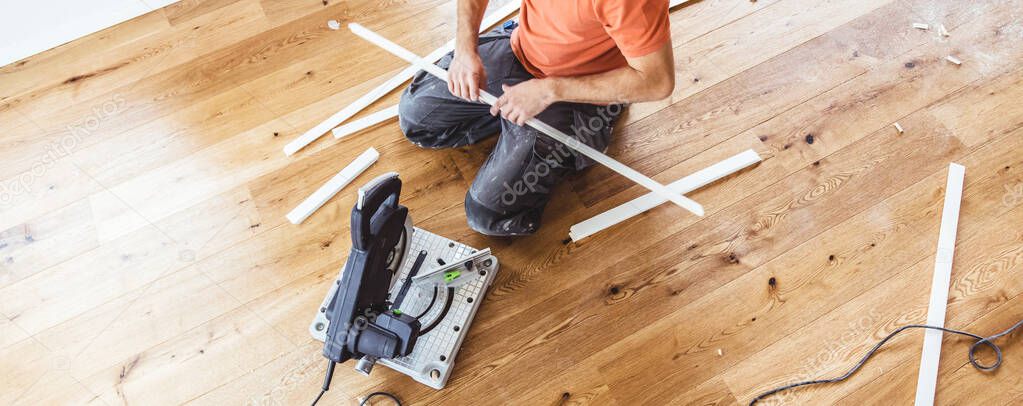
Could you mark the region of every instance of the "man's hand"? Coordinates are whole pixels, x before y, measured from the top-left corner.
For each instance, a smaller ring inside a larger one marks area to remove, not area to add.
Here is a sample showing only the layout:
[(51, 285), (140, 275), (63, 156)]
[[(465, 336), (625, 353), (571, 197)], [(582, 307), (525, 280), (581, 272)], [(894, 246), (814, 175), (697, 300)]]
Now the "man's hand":
[(478, 53), (474, 51), (456, 52), (448, 71), (449, 79), (448, 84), (448, 88), (451, 93), (456, 96), (471, 101), (479, 101), (479, 89), (486, 87), (487, 79), (485, 69)]
[(554, 82), (544, 79), (533, 79), (518, 84), (514, 86), (502, 85), (504, 93), (491, 108), (490, 113), (495, 116), (499, 114), (506, 119), (520, 126), (543, 111), (549, 106), (556, 101), (555, 93), (551, 85)]

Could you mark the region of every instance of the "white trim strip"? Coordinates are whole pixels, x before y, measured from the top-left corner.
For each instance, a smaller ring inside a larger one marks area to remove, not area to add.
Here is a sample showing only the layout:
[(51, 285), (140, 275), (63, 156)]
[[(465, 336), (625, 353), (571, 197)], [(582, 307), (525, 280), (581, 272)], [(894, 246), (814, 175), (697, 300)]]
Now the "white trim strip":
[(398, 106), (395, 105), (388, 108), (366, 116), (342, 125), (332, 130), (333, 135), (335, 139), (340, 139), (344, 137), (374, 126), (383, 122), (389, 120), (398, 116)]
[[(332, 129), (339, 125), (412, 78), (421, 69), (415, 66), (411, 66), (404, 69), (394, 76), (316, 126), (306, 132), (285, 146), (284, 153), (290, 156), (313, 142)], [(519, 9), (521, 3), (517, 0), (513, 0), (508, 4), (487, 16), (481, 24), (481, 32), (503, 20)], [(454, 39), (427, 55), (426, 59), (433, 62), (439, 59), (454, 49)]]
[[(558, 130), (534, 118), (527, 121), (526, 124), (544, 133), (559, 142), (639, 184), (680, 206), (699, 216), (704, 214), (703, 208), (697, 203), (671, 190), (659, 183)], [(422, 69), (447, 82), (447, 71), (424, 59), (355, 22), (348, 26), (355, 34), (405, 60), (418, 66)], [(480, 100), (492, 106), (496, 102), (497, 98), (488, 92), (480, 90)]]
[(371, 147), (363, 153), (336, 175), (318, 189), (304, 201), (287, 214), (287, 219), (293, 224), (300, 224), (323, 205), (374, 163), (376, 162), (379, 157), (378, 151)]
[[(965, 168), (961, 165), (952, 162), (949, 168), (937, 248), (927, 320), (928, 326), (944, 327), (951, 279), (951, 275), (964, 180)], [(925, 332), (915, 402), (915, 406), (932, 406), (934, 401), (943, 332), (927, 328)]]
[[(413, 76), (420, 69), (413, 67), (408, 67), (372, 90), (326, 120), (306, 132), (296, 139), (287, 144), (284, 148), (284, 153), (289, 156), (315, 141), (321, 136), (367, 107), (374, 102), (400, 86)], [(437, 50), (442, 52), (447, 45)]]
[[(360, 120), (367, 120), (360, 123), (360, 127), (352, 127), (341, 130), (340, 126), (332, 131), (336, 139), (364, 129), (368, 128), (392, 118), (394, 116), (381, 115), (368, 116)], [(480, 26), (484, 28), (494, 25), (502, 19), (518, 9), (519, 0), (515, 0), (510, 4), (504, 7), (508, 10), (503, 9), (496, 12), (486, 21)], [(429, 55), (423, 59), (434, 61), (442, 57), (453, 49), (453, 42)], [(421, 69), (413, 65), (411, 74), (407, 74), (403, 71), (397, 76), (406, 76), (410, 78)], [(672, 0), (668, 8), (673, 8), (677, 6), (688, 2), (690, 0)], [(389, 109), (397, 109), (397, 104), (388, 108)], [(339, 131), (344, 135), (338, 136)]]
[[(569, 234), (572, 241), (578, 241), (604, 230), (651, 209), (665, 202), (663, 198), (652, 193), (648, 193), (584, 221), (571, 226)], [(668, 185), (673, 191), (683, 194), (691, 192), (757, 163), (763, 160), (754, 150), (750, 149), (683, 178)]]

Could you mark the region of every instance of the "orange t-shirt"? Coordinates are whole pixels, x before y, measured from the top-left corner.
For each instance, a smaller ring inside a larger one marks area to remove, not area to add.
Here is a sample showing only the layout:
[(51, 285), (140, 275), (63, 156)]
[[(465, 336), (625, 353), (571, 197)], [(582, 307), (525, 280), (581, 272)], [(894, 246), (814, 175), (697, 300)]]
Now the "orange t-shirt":
[(626, 57), (637, 57), (649, 54), (659, 49), (670, 40), (668, 0), (522, 0), (518, 27), (512, 34), (511, 43), (513, 51), (529, 72), (537, 77), (554, 76), (578, 76), (599, 73), (627, 66)]

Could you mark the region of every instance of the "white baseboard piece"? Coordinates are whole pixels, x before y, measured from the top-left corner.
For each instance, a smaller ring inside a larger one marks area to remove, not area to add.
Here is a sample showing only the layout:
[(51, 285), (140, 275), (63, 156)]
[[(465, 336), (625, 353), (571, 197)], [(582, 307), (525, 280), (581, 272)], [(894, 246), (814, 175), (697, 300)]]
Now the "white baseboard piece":
[[(664, 199), (652, 193), (648, 193), (584, 221), (571, 226), (569, 236), (574, 241), (578, 241), (611, 227), (660, 205), (666, 203)], [(754, 150), (750, 149), (683, 178), (667, 186), (674, 191), (683, 194), (689, 193), (750, 166), (762, 161), (761, 157)]]
[(378, 160), (379, 154), (377, 150), (372, 147), (368, 149), (317, 190), (305, 200), (286, 215), (287, 219), (293, 224), (300, 224), (357, 177)]
[(335, 139), (340, 139), (344, 137), (374, 126), (383, 122), (398, 117), (398, 105), (393, 106), (342, 125), (332, 130), (333, 135)]
[[(374, 102), (397, 88), (415, 75), (420, 69), (413, 67), (409, 67), (404, 69), (396, 75), (375, 88), (323, 122), (314, 127), (286, 145), (283, 150), (286, 155), (290, 156), (318, 139), (322, 136), (367, 107)], [(446, 53), (446, 46), (434, 52), (445, 51), (436, 57), (437, 60)], [(434, 57), (433, 53), (427, 57)], [(452, 47), (454, 43), (449, 43)]]
[[(927, 319), (927, 326), (944, 327), (951, 279), (951, 275), (965, 173), (965, 168), (961, 165), (952, 163), (949, 168), (937, 247)], [(943, 331), (926, 329), (924, 339), (915, 400), (915, 406), (932, 406), (934, 402)]]
[[(334, 138), (340, 138), (373, 126), (388, 120), (395, 116), (380, 112), (380, 115), (366, 116), (357, 126), (352, 123), (352, 128), (346, 125), (333, 129)], [(518, 1), (513, 1), (511, 5), (505, 6), (505, 8), (495, 12), (492, 20), (485, 21), (480, 27), (487, 27), (495, 24), (500, 20), (496, 17), (503, 16), (505, 17), (518, 9)], [(439, 49), (428, 55), (424, 59), (431, 61), (435, 61), (453, 49), (453, 43), (450, 43), (443, 48)], [(406, 74), (404, 71), (395, 77), (406, 76), (410, 78), (421, 69), (413, 65), (411, 74)], [(671, 8), (688, 2), (690, 0), (672, 0), (668, 8)], [(384, 110), (396, 109), (397, 105), (390, 107)], [(333, 122), (337, 121), (339, 123), (345, 121), (329, 120), (327, 122)], [(516, 7), (509, 7), (514, 4)], [(439, 51), (440, 55), (436, 55)]]
[[(415, 66), (411, 66), (404, 69), (397, 74), (341, 110), (289, 143), (284, 148), (284, 153), (290, 156), (318, 139), (324, 134), (346, 121), (370, 105), (391, 92), (413, 77), (421, 69)], [(481, 24), (481, 32), (503, 20), (519, 9), (520, 1), (514, 0), (508, 4), (496, 10), (485, 18)], [(454, 40), (450, 40), (444, 45), (424, 57), (431, 62), (435, 62), (454, 49)]]
[[(698, 216), (702, 216), (704, 211), (702, 206), (646, 176), (579, 141), (559, 130), (534, 118), (527, 121), (527, 125), (534, 128), (555, 140), (639, 184)], [(445, 81), (448, 81), (447, 71), (360, 25), (353, 23), (348, 26), (355, 34), (405, 60), (418, 66), (427, 72)], [(488, 92), (480, 90), (480, 101), (492, 106), (498, 98)]]

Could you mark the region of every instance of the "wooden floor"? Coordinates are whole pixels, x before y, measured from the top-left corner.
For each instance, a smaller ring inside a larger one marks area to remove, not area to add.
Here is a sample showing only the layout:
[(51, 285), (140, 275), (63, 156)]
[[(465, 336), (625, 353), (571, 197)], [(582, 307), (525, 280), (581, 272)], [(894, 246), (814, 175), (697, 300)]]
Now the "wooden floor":
[[(960, 162), (968, 169), (946, 325), (986, 335), (1005, 329), (1023, 313), (1023, 0), (701, 0), (674, 10), (671, 16), (679, 85), (670, 101), (632, 106), (608, 153), (665, 183), (750, 147), (760, 152), (765, 162), (689, 195), (708, 209), (703, 219), (666, 205), (583, 242), (566, 242), (569, 226), (645, 192), (604, 168), (592, 168), (558, 188), (539, 235), (515, 240), (484, 238), (466, 227), (463, 195), (493, 143), (446, 151), (419, 150), (403, 139), (394, 122), (337, 143), (328, 136), (290, 159), (281, 152), (283, 145), (405, 66), (344, 30), (329, 31), (326, 21), (359, 22), (423, 54), (451, 37), (454, 7), (444, 0), (186, 0), (0, 69), (0, 404), (306, 404), (317, 394), (324, 368), (320, 345), (308, 337), (307, 324), (350, 247), (347, 214), (353, 204), (352, 186), (299, 227), (286, 222), (284, 214), (370, 145), (381, 150), (381, 160), (355, 182), (360, 184), (385, 171), (399, 171), (405, 182), (404, 201), (419, 226), (477, 247), (492, 247), (503, 267), (466, 340), (448, 388), (437, 392), (381, 367), (367, 379), (343, 365), (324, 404), (351, 404), (372, 390), (392, 391), (407, 402), (437, 404), (745, 404), (757, 393), (782, 383), (840, 374), (882, 337), (902, 324), (924, 322), (948, 162)], [(913, 400), (922, 333), (899, 336), (849, 382), (787, 393), (776, 399), (791, 404), (909, 404)], [(937, 395), (940, 405), (1023, 403), (1023, 349), (1019, 333), (1003, 339), (1006, 361), (998, 373), (978, 373), (966, 363), (967, 340), (945, 339)], [(947, 54), (965, 61), (960, 67), (945, 61)], [(912, 29), (913, 22), (929, 23), (930, 31)], [(946, 39), (935, 30), (940, 23), (952, 34)], [(370, 110), (394, 103), (395, 93)]]

